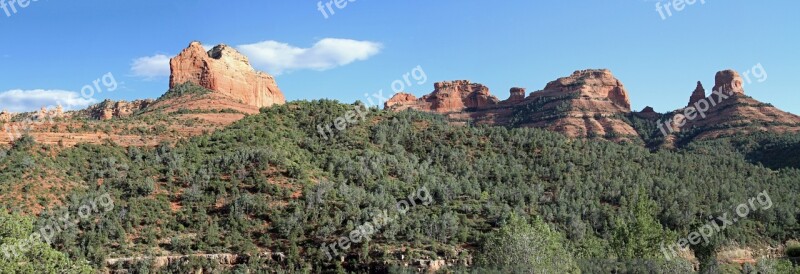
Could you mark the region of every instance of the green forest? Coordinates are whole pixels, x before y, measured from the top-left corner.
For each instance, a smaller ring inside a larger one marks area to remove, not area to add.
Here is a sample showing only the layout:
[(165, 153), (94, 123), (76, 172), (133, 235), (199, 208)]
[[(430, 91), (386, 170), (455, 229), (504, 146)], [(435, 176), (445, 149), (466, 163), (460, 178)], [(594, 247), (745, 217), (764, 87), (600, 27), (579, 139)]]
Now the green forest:
[[(793, 245), (800, 236), (800, 134), (756, 134), (690, 143), (675, 150), (652, 150), (641, 144), (618, 144), (600, 139), (573, 139), (541, 129), (451, 125), (442, 116), (411, 111), (397, 113), (371, 108), (366, 119), (323, 139), (316, 126), (331, 123), (360, 105), (327, 100), (299, 101), (263, 109), (260, 114), (249, 116), (222, 130), (173, 144), (165, 143), (153, 148), (120, 147), (112, 143), (61, 148), (39, 145), (29, 135), (15, 141), (12, 147), (0, 148), (0, 194), (12, 193), (35, 203), (20, 204), (13, 199), (0, 200), (0, 243), (7, 247), (27, 240), (29, 235), (71, 213), (76, 223), (53, 235), (52, 244), (34, 243), (14, 258), (0, 260), (0, 273), (90, 273), (126, 269), (131, 273), (185, 273), (198, 269), (218, 273), (416, 273), (421, 266), (444, 261), (439, 273), (764, 273), (800, 273), (797, 265), (800, 248)], [(718, 232), (708, 241), (688, 247), (697, 263), (679, 257), (667, 259), (661, 250), (726, 214), (732, 215), (736, 206), (750, 202), (761, 193), (768, 193), (772, 207), (754, 211)], [(374, 218), (375, 212), (396, 212), (399, 201), (415, 204), (357, 243), (353, 242), (333, 256), (323, 247), (335, 243)], [(787, 245), (785, 255), (742, 265), (721, 264), (716, 258), (724, 248), (741, 247), (755, 250)], [(191, 256), (168, 261), (161, 267), (155, 257), (197, 254), (237, 254), (232, 264)], [(86, 219), (78, 214), (104, 193), (113, 198), (113, 210), (93, 210)], [(409, 196), (424, 188), (432, 201), (425, 206), (419, 196)], [(109, 259), (140, 258), (112, 264)], [(41, 185), (50, 186), (48, 191), (31, 191)]]

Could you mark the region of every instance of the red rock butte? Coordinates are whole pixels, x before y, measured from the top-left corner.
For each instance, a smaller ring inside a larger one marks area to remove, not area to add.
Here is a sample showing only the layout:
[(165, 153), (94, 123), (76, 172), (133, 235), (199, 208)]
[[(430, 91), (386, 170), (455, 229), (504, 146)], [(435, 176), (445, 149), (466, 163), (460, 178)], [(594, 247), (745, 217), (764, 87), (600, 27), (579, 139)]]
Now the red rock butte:
[[(688, 108), (684, 107), (667, 114), (656, 113), (650, 106), (639, 112), (632, 111), (628, 92), (622, 83), (607, 69), (576, 70), (571, 75), (549, 82), (543, 89), (527, 94), (524, 88), (511, 88), (509, 99), (501, 101), (491, 94), (486, 86), (464, 80), (435, 83), (433, 92), (420, 98), (404, 93), (398, 93), (385, 103), (385, 108), (393, 111), (414, 110), (444, 114), (451, 122), (462, 124), (467, 123), (541, 128), (562, 133), (572, 137), (589, 137), (596, 136), (615, 141), (642, 140), (640, 135), (628, 119), (634, 116), (654, 122), (670, 120), (671, 132), (679, 132), (683, 129), (701, 132), (696, 138), (713, 138), (717, 136), (756, 131), (791, 132), (800, 132), (800, 117), (780, 110), (744, 95), (743, 81), (737, 72), (729, 69), (716, 73), (714, 91), (730, 96), (723, 102), (717, 97), (711, 96), (713, 103), (701, 119), (686, 121), (675, 114), (682, 113)], [(698, 81), (689, 101), (689, 106), (708, 98), (702, 84)], [(679, 136), (673, 135), (666, 138), (665, 145), (672, 146)]]
[(715, 85), (713, 89), (715, 91), (721, 92), (728, 95), (740, 94), (744, 94), (743, 84), (743, 80), (737, 72), (733, 70), (724, 70), (716, 73), (715, 78)]
[(286, 99), (278, 87), (273, 76), (263, 72), (257, 71), (251, 66), (247, 57), (227, 45), (221, 44), (208, 51), (204, 49), (201, 43), (193, 42), (178, 55), (170, 60), (170, 67), (171, 71), (170, 84), (170, 89), (187, 82), (192, 82), (206, 88), (228, 96), (245, 104), (257, 107), (266, 107), (278, 104), (285, 104)]

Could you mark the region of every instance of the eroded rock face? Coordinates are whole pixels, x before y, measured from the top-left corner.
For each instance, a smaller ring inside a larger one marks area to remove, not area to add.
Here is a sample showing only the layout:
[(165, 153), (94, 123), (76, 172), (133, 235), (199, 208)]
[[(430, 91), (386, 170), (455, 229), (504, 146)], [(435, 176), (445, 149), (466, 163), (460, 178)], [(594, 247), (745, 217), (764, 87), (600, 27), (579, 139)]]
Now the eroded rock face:
[(136, 112), (145, 108), (152, 104), (153, 100), (148, 99), (146, 100), (136, 100), (131, 102), (106, 100), (98, 104), (91, 106), (82, 112), (92, 118), (99, 120), (108, 120), (114, 118), (122, 118), (130, 116)]
[(37, 119), (42, 120), (56, 118), (63, 117), (64, 115), (63, 109), (60, 105), (50, 110), (49, 111), (46, 107), (42, 107), (36, 114)]
[(480, 108), (495, 105), (500, 101), (496, 97), (490, 94), (488, 87), (477, 83), (471, 83), (468, 79), (448, 82), (439, 82), (434, 84), (435, 89), (434, 92), (427, 96), (424, 96), (422, 99), (430, 103), (431, 110), (442, 113), (461, 111), (467, 108)]
[(731, 70), (725, 70), (716, 73), (715, 78), (715, 85), (713, 89), (714, 91), (718, 91), (728, 95), (743, 94), (745, 93), (743, 87), (743, 81), (737, 71)]
[(11, 119), (16, 115), (5, 110), (2, 111), (0, 111), (0, 122), (7, 122), (11, 120)]
[(406, 105), (415, 103), (417, 99), (414, 95), (406, 93), (400, 93), (395, 94), (392, 98), (391, 98), (384, 103), (384, 107), (387, 108), (391, 108), (396, 105)]
[[(743, 83), (742, 79), (736, 71), (730, 70), (725, 70), (716, 73), (714, 91), (723, 94), (723, 96), (713, 93), (707, 98), (700, 82), (691, 97), (690, 104), (691, 108), (683, 108), (673, 111), (668, 121), (661, 121), (664, 125), (663, 134), (672, 134), (666, 138), (665, 146), (673, 147), (680, 137), (673, 132), (693, 131), (697, 134), (692, 135), (691, 140), (697, 140), (717, 138), (721, 136), (727, 136), (767, 131), (780, 133), (785, 132), (800, 132), (800, 117), (759, 101), (753, 98), (739, 95), (744, 95)], [(690, 114), (689, 109), (698, 110), (699, 114)], [(688, 142), (685, 138), (679, 141)]]
[(485, 86), (465, 80), (456, 80), (458, 81), (440, 82), (435, 83), (433, 92), (418, 99), (413, 95), (405, 93), (397, 93), (383, 105), (388, 109), (398, 110), (413, 109), (422, 111), (444, 113), (459, 112), (469, 108), (475, 109), (495, 105), (500, 101), (489, 93), (489, 89)]
[(466, 109), (479, 109), (497, 105), (500, 101), (494, 96), (490, 94), (488, 87), (477, 83), (472, 83), (467, 80), (455, 80), (457, 81), (440, 82), (434, 83), (434, 90), (431, 94), (423, 96), (422, 98), (416, 99), (412, 95), (403, 93), (398, 93), (385, 103), (385, 107), (397, 110), (413, 109), (423, 111), (442, 113), (460, 112)]
[(456, 123), (473, 122), (477, 124), (502, 125), (543, 128), (563, 133), (569, 136), (599, 136), (621, 141), (630, 140), (627, 136), (637, 136), (636, 131), (623, 120), (616, 117), (620, 114), (624, 115), (631, 112), (628, 94), (623, 85), (607, 70), (580, 70), (569, 76), (551, 82), (542, 90), (534, 92), (527, 96), (525, 88), (511, 88), (509, 99), (501, 102), (491, 95), (487, 87), (464, 80), (436, 83), (434, 92), (421, 98), (417, 99), (407, 94), (397, 94), (385, 104), (386, 108), (397, 111), (409, 109), (446, 114), (449, 119)]
[(702, 100), (706, 98), (706, 92), (701, 82), (699, 81), (698, 80), (696, 89), (695, 89), (690, 98), (689, 104), (687, 105), (691, 106), (695, 104), (697, 102)]
[(580, 92), (580, 95), (591, 98), (606, 98), (615, 104), (630, 111), (630, 100), (627, 91), (619, 80), (615, 78), (609, 70), (605, 69), (576, 70), (571, 76), (560, 78), (547, 84), (544, 91), (558, 91), (565, 93)]
[(515, 103), (520, 102), (524, 100), (526, 95), (526, 88), (515, 87), (510, 89), (510, 97), (505, 102), (511, 103)]
[(186, 82), (192, 82), (206, 88), (226, 95), (245, 104), (259, 107), (265, 107), (277, 104), (285, 104), (285, 98), (271, 75), (254, 70), (246, 57), (231, 47), (224, 45), (219, 45), (207, 52), (199, 42), (193, 42), (178, 55), (170, 60), (171, 75), (170, 80), (170, 88)]

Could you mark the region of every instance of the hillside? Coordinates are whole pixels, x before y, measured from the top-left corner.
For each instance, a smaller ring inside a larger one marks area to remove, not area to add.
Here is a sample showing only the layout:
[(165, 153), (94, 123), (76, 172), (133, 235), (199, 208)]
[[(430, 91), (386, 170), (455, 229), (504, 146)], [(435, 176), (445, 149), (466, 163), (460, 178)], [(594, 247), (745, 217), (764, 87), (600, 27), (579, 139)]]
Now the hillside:
[[(557, 232), (556, 242), (565, 247), (571, 259), (584, 270), (605, 265), (626, 265), (617, 235), (646, 216), (659, 223), (657, 244), (674, 242), (678, 235), (686, 235), (709, 216), (721, 216), (724, 210), (766, 191), (775, 205), (768, 210), (758, 211), (725, 229), (716, 248), (744, 245), (757, 254), (800, 236), (797, 211), (800, 171), (794, 168), (770, 169), (749, 163), (747, 155), (723, 143), (697, 144), (685, 150), (652, 152), (639, 145), (575, 139), (538, 129), (453, 125), (437, 115), (408, 112), (369, 111), (367, 122), (358, 123), (326, 140), (317, 134), (316, 125), (332, 122), (355, 106), (328, 101), (296, 102), (265, 109), (211, 134), (153, 148), (143, 148), (88, 144), (56, 150), (52, 146), (20, 142), (8, 151), (0, 151), (1, 193), (20, 195), (1, 199), (5, 208), (27, 213), (44, 201), (58, 199), (57, 204), (79, 204), (81, 197), (110, 193), (115, 202), (115, 209), (58, 235), (54, 247), (75, 260), (87, 259), (93, 267), (140, 269), (150, 264), (146, 261), (110, 266), (108, 260), (141, 256), (177, 256), (191, 254), (248, 254), (233, 260), (174, 259), (161, 270), (179, 274), (192, 266), (219, 271), (276, 269), (332, 273), (337, 267), (360, 272), (383, 272), (404, 265), (419, 269), (468, 267), (479, 268), (493, 235), (515, 216), (538, 217)], [(321, 248), (373, 218), (375, 211), (392, 210), (396, 202), (408, 199), (424, 187), (431, 196), (416, 196), (416, 205), (373, 234), (369, 241), (354, 246), (332, 261)], [(640, 252), (642, 258), (659, 262), (659, 247), (635, 244), (644, 235), (632, 235), (624, 246)], [(70, 182), (57, 189), (37, 187), (36, 181)], [(641, 211), (638, 202), (654, 203), (656, 211)], [(677, 260), (663, 267), (679, 267)], [(51, 214), (41, 214), (41, 222)], [(628, 267), (648, 267), (639, 263)], [(34, 203), (19, 203), (20, 198)]]

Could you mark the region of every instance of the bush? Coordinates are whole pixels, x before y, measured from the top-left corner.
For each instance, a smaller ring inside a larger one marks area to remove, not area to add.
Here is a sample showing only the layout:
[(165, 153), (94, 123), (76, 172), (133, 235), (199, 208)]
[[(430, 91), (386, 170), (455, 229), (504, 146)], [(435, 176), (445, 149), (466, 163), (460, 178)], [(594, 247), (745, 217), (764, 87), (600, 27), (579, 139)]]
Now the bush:
[(790, 257), (795, 258), (800, 257), (800, 243), (794, 243), (788, 245), (785, 252), (787, 257)]
[(26, 150), (34, 146), (36, 142), (34, 138), (31, 135), (25, 134), (23, 136), (13, 141), (13, 145), (12, 146), (14, 150)]
[(483, 249), (477, 259), (477, 266), (504, 272), (515, 272), (522, 269), (533, 270), (542, 273), (580, 273), (579, 269), (571, 254), (564, 247), (564, 242), (561, 236), (541, 220), (535, 218), (532, 225), (515, 215), (511, 215), (509, 222), (498, 231), (489, 236), (483, 245)]

